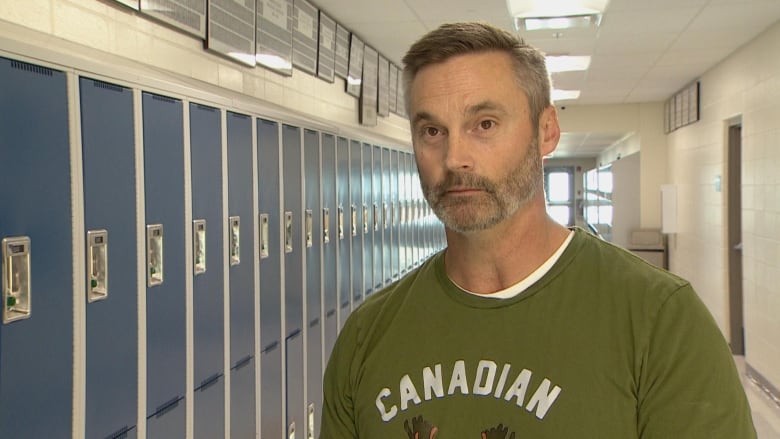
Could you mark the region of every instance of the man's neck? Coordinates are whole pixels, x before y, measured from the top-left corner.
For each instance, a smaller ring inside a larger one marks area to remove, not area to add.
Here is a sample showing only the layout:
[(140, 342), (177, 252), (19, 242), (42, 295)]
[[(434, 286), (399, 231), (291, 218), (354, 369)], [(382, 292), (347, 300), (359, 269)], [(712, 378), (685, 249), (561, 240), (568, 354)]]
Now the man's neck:
[(544, 210), (532, 207), (524, 211), (519, 211), (514, 216), (487, 230), (465, 234), (458, 233), (448, 229), (447, 234), (448, 245), (445, 256), (445, 265), (448, 276), (457, 284), (470, 291), (481, 294), (487, 294), (504, 289), (522, 280), (544, 263), (560, 246), (566, 238), (568, 230), (550, 218)]

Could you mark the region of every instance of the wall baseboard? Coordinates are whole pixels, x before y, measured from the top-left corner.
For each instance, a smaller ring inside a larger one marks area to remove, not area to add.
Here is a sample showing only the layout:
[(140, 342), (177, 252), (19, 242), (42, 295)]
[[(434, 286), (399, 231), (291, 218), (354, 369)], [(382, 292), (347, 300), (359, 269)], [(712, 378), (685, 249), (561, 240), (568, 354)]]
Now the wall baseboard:
[(745, 365), (745, 372), (748, 378), (760, 388), (774, 403), (780, 407), (780, 390), (766, 379), (766, 378), (757, 371), (746, 362)]

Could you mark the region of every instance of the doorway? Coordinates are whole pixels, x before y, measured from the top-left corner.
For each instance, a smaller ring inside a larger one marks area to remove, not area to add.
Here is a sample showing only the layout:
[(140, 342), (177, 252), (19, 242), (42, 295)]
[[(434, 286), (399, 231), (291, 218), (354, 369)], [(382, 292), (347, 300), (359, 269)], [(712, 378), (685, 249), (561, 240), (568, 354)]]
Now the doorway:
[(728, 191), (727, 195), (728, 235), (729, 299), (730, 319), (730, 344), (733, 355), (745, 355), (744, 334), (743, 287), (743, 273), (742, 232), (741, 215), (742, 211), (741, 200), (741, 189), (742, 135), (741, 118), (729, 122), (728, 130), (727, 173)]

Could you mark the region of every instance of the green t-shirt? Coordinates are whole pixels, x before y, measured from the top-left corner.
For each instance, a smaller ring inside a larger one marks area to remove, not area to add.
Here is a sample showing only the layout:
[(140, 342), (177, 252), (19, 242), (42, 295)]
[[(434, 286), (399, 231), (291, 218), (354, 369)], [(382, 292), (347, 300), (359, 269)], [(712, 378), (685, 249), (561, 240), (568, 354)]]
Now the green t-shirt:
[(755, 439), (750, 410), (728, 347), (713, 319), (688, 282), (651, 265), (629, 253), (577, 229), (574, 238), (550, 271), (521, 294), (508, 300), (480, 297), (460, 290), (445, 274), (443, 253), (436, 255), (408, 276), (372, 296), (350, 316), (334, 348), (325, 376), (322, 439), (433, 439), (611, 439), (697, 439)]

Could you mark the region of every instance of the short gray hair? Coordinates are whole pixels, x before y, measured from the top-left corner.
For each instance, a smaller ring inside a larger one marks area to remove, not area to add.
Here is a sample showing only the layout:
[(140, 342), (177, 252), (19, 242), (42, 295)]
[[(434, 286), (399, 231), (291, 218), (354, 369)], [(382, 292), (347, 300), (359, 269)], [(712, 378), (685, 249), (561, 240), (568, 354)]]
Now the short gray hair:
[(518, 84), (525, 93), (529, 103), (531, 121), (534, 130), (538, 129), (539, 118), (542, 112), (552, 104), (551, 95), (551, 82), (546, 66), (544, 55), (537, 49), (527, 44), (520, 38), (510, 33), (484, 23), (449, 23), (441, 26), (425, 35), (411, 46), (403, 59), (403, 90), (408, 110), (411, 100), (411, 84), (420, 70), (428, 65), (440, 63), (459, 55), (496, 51), (507, 53), (511, 57)]

